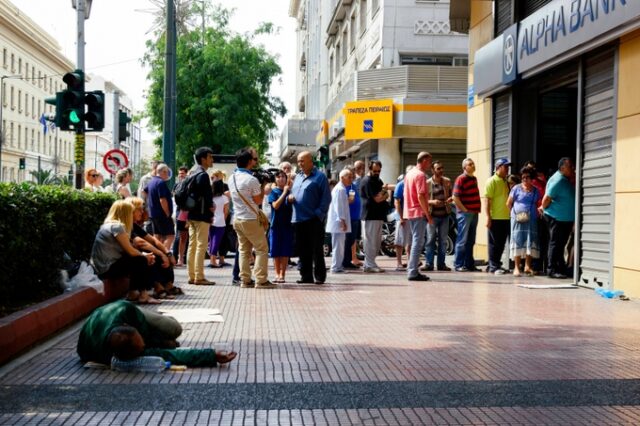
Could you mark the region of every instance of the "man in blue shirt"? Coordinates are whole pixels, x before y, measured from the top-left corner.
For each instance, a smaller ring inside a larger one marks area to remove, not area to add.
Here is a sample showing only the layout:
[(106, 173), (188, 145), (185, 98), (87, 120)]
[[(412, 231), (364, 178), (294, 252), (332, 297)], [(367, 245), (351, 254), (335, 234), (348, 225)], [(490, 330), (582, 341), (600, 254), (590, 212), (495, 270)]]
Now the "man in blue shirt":
[[(354, 255), (356, 251), (354, 247), (356, 240), (361, 239), (361, 223), (360, 219), (361, 211), (361, 202), (358, 185), (355, 181), (347, 188), (349, 199), (349, 204), (351, 227), (351, 231), (346, 234), (344, 258), (342, 266), (346, 269), (357, 270), (359, 267), (357, 259)], [(351, 174), (353, 180), (356, 176), (354, 167), (347, 167)]]
[(169, 166), (163, 163), (157, 166), (156, 173), (143, 191), (147, 194), (147, 204), (151, 221), (154, 236), (163, 244), (168, 251), (171, 250), (175, 236), (175, 230), (172, 217), (173, 211), (173, 197), (166, 183), (169, 178), (170, 171)]
[(300, 263), (300, 269), (301, 279), (296, 283), (310, 283), (323, 284), (326, 279), (326, 270), (323, 250), (324, 236), (324, 223), (331, 200), (329, 186), (327, 177), (313, 166), (312, 154), (305, 150), (298, 155), (297, 160), (299, 171), (295, 179), (288, 199), (293, 208), (293, 221)]
[(574, 226), (575, 216), (575, 186), (572, 182), (575, 171), (574, 165), (570, 158), (564, 157), (558, 162), (558, 170), (548, 181), (545, 194), (540, 208), (548, 225), (549, 233), (548, 260), (548, 275), (552, 278), (565, 279), (569, 273), (564, 256), (564, 250)]

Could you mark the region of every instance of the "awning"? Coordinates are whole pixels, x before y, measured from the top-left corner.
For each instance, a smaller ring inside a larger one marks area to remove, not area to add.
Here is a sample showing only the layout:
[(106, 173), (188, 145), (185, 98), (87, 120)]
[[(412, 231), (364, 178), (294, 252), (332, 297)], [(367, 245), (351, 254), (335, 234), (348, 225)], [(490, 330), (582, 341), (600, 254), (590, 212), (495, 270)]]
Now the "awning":
[(470, 19), (470, 0), (451, 0), (450, 5), (449, 18), (451, 31), (468, 34), (469, 33)]

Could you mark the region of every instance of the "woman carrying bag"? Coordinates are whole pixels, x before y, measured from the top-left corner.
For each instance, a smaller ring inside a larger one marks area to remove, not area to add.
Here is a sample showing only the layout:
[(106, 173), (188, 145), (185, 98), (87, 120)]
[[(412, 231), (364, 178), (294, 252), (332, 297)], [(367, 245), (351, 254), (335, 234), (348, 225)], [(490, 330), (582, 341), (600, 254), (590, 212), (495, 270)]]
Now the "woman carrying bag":
[(540, 195), (536, 188), (532, 185), (532, 180), (535, 176), (535, 171), (530, 168), (523, 168), (521, 171), (521, 183), (512, 187), (509, 197), (507, 201), (507, 205), (511, 211), (510, 217), (511, 223), (510, 252), (510, 257), (514, 260), (515, 266), (513, 276), (521, 276), (520, 266), (522, 257), (525, 258), (524, 274), (528, 276), (533, 276), (532, 261), (533, 258), (539, 258), (540, 254), (538, 235), (538, 220), (537, 205)]

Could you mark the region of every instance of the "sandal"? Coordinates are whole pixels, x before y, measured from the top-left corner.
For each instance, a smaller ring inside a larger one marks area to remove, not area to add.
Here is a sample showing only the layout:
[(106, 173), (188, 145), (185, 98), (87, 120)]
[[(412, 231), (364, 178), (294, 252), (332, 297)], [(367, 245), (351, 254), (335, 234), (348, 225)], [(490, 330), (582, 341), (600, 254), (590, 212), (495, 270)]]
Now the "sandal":
[(154, 292), (152, 296), (153, 298), (161, 300), (164, 299), (175, 299), (175, 296), (171, 294), (164, 290), (159, 292)]
[(526, 270), (525, 269), (524, 274), (529, 277), (533, 277), (535, 275), (533, 271), (531, 270)]
[(150, 297), (148, 298), (143, 300), (139, 299), (136, 302), (137, 304), (142, 305), (157, 305), (162, 303), (161, 300), (155, 299), (154, 297)]
[(184, 294), (183, 290), (179, 287), (175, 287), (175, 286), (166, 290), (167, 294), (173, 296), (175, 296), (184, 295)]
[(513, 274), (513, 276), (518, 277), (522, 276), (521, 275), (520, 271), (514, 271)]
[(237, 352), (232, 351), (226, 352), (228, 351), (223, 351), (217, 352), (217, 350), (215, 354), (217, 364), (225, 364), (232, 361), (238, 355)]

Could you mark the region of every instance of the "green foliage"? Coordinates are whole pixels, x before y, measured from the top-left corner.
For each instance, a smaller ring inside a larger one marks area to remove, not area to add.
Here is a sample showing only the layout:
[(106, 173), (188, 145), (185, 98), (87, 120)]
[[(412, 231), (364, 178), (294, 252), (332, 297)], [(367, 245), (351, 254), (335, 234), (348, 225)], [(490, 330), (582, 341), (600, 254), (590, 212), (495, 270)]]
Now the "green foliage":
[(79, 191), (67, 186), (36, 185), (32, 183), (4, 184), (0, 185), (0, 257), (0, 290), (3, 296), (0, 303), (0, 314), (27, 303), (40, 301), (62, 292), (59, 277), (59, 271), (64, 265), (63, 256), (65, 252), (74, 260), (88, 260), (96, 233), (115, 198), (114, 194)]
[[(255, 36), (263, 37), (275, 31), (272, 24), (263, 24), (252, 34), (241, 35), (232, 33), (228, 27), (230, 11), (218, 8), (212, 15), (209, 26), (203, 32), (199, 28), (184, 32), (179, 38), (177, 44), (177, 109), (176, 154), (177, 164), (191, 164), (194, 151), (201, 146), (211, 146), (216, 153), (231, 154), (243, 146), (254, 146), (261, 155), (268, 149), (268, 141), (276, 127), (275, 118), (286, 114), (286, 109), (281, 99), (270, 95), (272, 81), (282, 73), (276, 58), (255, 42)], [(158, 131), (162, 130), (164, 97), (164, 37), (154, 41), (148, 41), (144, 61), (151, 69), (148, 77), (150, 84), (147, 100), (147, 112), (151, 125)]]
[(60, 175), (56, 176), (51, 170), (42, 170), (36, 171), (34, 170), (29, 172), (36, 180), (37, 185), (64, 185), (69, 186), (73, 184), (72, 180), (66, 175)]

